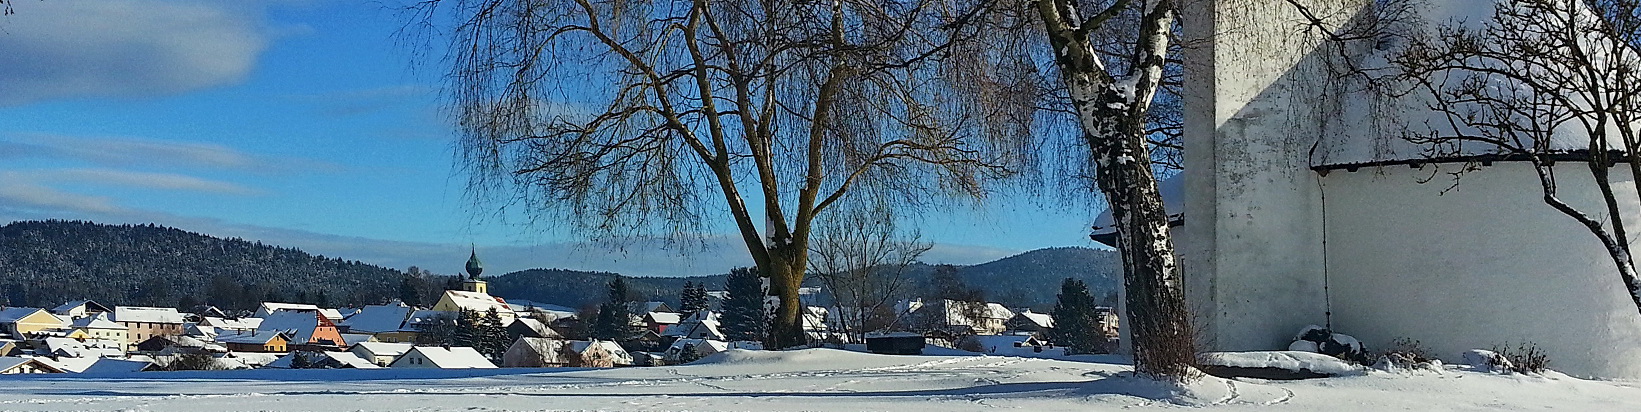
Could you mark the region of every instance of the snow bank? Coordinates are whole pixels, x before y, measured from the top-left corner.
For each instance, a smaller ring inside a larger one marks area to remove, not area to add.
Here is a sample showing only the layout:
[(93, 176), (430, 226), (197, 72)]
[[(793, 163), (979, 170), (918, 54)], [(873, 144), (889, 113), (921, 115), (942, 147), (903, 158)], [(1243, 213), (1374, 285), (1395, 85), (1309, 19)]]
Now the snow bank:
[(1333, 357), (1316, 353), (1297, 351), (1254, 351), (1252, 352), (1212, 352), (1203, 354), (1198, 358), (1202, 364), (1219, 366), (1249, 368), (1273, 368), (1293, 371), (1306, 370), (1320, 374), (1337, 375), (1359, 372), (1363, 368)]

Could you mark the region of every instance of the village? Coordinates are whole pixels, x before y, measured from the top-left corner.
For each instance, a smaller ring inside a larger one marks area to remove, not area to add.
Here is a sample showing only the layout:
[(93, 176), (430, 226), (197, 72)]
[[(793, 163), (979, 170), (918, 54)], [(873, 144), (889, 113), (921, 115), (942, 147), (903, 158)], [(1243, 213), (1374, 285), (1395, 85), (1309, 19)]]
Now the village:
[[(262, 302), (253, 313), (228, 313), (210, 306), (191, 314), (166, 307), (109, 306), (88, 300), (70, 301), (54, 308), (0, 307), (0, 374), (37, 373), (119, 374), (145, 371), (275, 369), (480, 368), (601, 368), (684, 364), (729, 349), (763, 350), (761, 341), (733, 339), (719, 328), (724, 291), (706, 291), (707, 308), (685, 314), (664, 302), (631, 302), (625, 305), (629, 336), (623, 339), (598, 339), (571, 331), (586, 329), (575, 308), (518, 299), (511, 301), (489, 294), (487, 282), (478, 278), (483, 268), (475, 253), (469, 260), (461, 290), (446, 290), (431, 308), (412, 307), (399, 301), (353, 308), (326, 308), (304, 303)], [(851, 334), (835, 314), (845, 312), (835, 307), (807, 306), (803, 328), (813, 347), (827, 346), (889, 354), (921, 355), (926, 347), (1007, 356), (1051, 357), (1072, 355), (1072, 349), (1050, 342), (1054, 321), (1050, 314), (1011, 310), (998, 303), (986, 302), (969, 311), (967, 303), (945, 300), (926, 302), (916, 299), (898, 303), (895, 329)], [(452, 332), (464, 317), (491, 319), (494, 331), (478, 330), (471, 333), (495, 335), (490, 339), (467, 340), (488, 343), (491, 348), (451, 345), (429, 335)], [(1118, 333), (1117, 316), (1110, 308), (1099, 307), (1096, 336), (1102, 337), (1101, 353), (1114, 351)], [(766, 296), (766, 310), (773, 310), (779, 302)], [(511, 343), (495, 347), (498, 338)]]

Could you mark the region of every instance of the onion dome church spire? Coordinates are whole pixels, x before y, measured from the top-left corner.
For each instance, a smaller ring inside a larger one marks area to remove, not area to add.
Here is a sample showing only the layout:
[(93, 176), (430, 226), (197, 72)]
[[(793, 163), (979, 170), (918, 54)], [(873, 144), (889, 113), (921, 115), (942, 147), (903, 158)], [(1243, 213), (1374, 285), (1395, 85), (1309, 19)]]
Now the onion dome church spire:
[(482, 263), (476, 255), (476, 246), (474, 246), (470, 258), (466, 263), (466, 272), (470, 275), (470, 279), (478, 279), (483, 270)]
[(484, 293), (488, 293), (487, 283), (479, 278), (483, 270), (482, 263), (476, 256), (476, 246), (474, 246), (472, 253), (466, 264), (466, 270), (469, 275), (469, 279), (463, 282), (463, 289), (468, 292)]

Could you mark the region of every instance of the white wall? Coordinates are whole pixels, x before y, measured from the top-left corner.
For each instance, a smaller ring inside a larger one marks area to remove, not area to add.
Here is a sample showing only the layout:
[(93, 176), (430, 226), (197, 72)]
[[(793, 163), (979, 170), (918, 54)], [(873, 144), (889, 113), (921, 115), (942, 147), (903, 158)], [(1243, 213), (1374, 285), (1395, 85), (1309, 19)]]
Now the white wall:
[[(1454, 183), (1431, 165), (1419, 170), (1404, 166), (1362, 169), (1358, 172), (1334, 171), (1319, 180), (1325, 183), (1328, 279), (1335, 330), (1361, 338), (1369, 348), (1383, 348), (1398, 336), (1419, 340), (1444, 359), (1455, 361), (1462, 350), (1531, 341), (1547, 351), (1553, 369), (1579, 376), (1641, 378), (1641, 315), (1624, 290), (1613, 264), (1597, 239), (1575, 221), (1543, 204), (1533, 169), (1524, 163), (1499, 163), (1465, 175), (1451, 191), (1441, 193)], [(1585, 210), (1602, 211), (1598, 196), (1585, 165), (1564, 163), (1557, 166), (1561, 197)], [(1641, 224), (1635, 187), (1627, 171), (1615, 168), (1615, 190), (1632, 228)], [(1428, 184), (1417, 184), (1417, 179), (1438, 176)], [(1641, 234), (1631, 230), (1631, 240)]]
[[(1183, 5), (1186, 38), (1196, 39), (1186, 51), (1186, 145), (1185, 172), (1186, 199), (1184, 235), (1180, 242), (1187, 292), (1206, 350), (1264, 350), (1285, 348), (1291, 335), (1307, 324), (1321, 323), (1325, 316), (1322, 282), (1320, 197), (1307, 154), (1326, 124), (1323, 114), (1340, 96), (1324, 92), (1324, 79), (1332, 78), (1315, 47), (1319, 39), (1305, 31), (1303, 19), (1283, 1), (1193, 0)], [(1344, 15), (1333, 10), (1350, 10), (1362, 0), (1314, 0), (1312, 6), (1324, 16)]]

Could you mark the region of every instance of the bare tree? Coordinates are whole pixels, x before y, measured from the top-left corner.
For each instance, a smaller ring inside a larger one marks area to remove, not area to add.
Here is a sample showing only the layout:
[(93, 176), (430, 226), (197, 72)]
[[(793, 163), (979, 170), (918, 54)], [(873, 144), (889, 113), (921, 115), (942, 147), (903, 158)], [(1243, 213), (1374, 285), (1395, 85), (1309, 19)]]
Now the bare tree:
[[(1392, 34), (1406, 41), (1391, 54), (1387, 70), (1371, 80), (1390, 82), (1398, 87), (1381, 90), (1437, 113), (1433, 122), (1404, 124), (1404, 138), (1426, 148), (1426, 155), (1434, 158), (1524, 161), (1533, 167), (1545, 203), (1590, 231), (1609, 253), (1633, 302), (1641, 309), (1641, 287), (1628, 236), (1627, 222), (1611, 183), (1611, 168), (1621, 162), (1627, 164), (1632, 178), (1641, 179), (1641, 153), (1630, 149), (1641, 145), (1636, 129), (1641, 123), (1641, 6), (1641, 0), (1498, 0), (1489, 15), (1479, 21), (1417, 22), (1406, 32)], [(1558, 191), (1557, 162), (1583, 163), (1601, 196), (1599, 210), (1583, 210), (1564, 200)], [(1409, 0), (1381, 1), (1378, 7), (1404, 11)], [(1375, 76), (1372, 67), (1355, 67), (1352, 74)], [(1456, 178), (1471, 168), (1455, 172)]]
[(1097, 186), (1112, 211), (1119, 239), (1117, 247), (1123, 259), (1128, 313), (1137, 373), (1159, 379), (1193, 379), (1196, 375), (1194, 337), (1186, 307), (1179, 268), (1169, 232), (1169, 224), (1153, 172), (1152, 139), (1159, 134), (1153, 104), (1165, 82), (1175, 50), (1177, 3), (1173, 0), (1033, 0), (1080, 128)]
[(890, 206), (878, 203), (874, 205), (841, 209), (822, 219), (816, 227), (814, 240), (810, 247), (816, 274), (833, 298), (838, 310), (837, 316), (845, 335), (852, 341), (859, 341), (866, 332), (888, 327), (895, 322), (894, 300), (902, 295), (909, 282), (906, 276), (907, 268), (917, 261), (918, 257), (932, 247), (931, 243), (921, 241), (921, 236), (915, 229), (908, 231), (900, 228)]
[(991, 70), (993, 58), (1010, 49), (979, 44), (981, 21), (993, 4), (985, 0), (919, 0), (899, 2), (836, 0), (830, 2), (557, 0), (427, 0), (412, 8), (411, 39), (442, 43), (449, 82), (447, 106), (459, 125), (460, 155), (473, 179), (469, 186), (481, 197), (502, 193), (525, 208), (593, 239), (617, 244), (652, 237), (683, 241), (701, 233), (708, 216), (730, 220), (781, 303), (770, 332), (772, 348), (802, 343), (798, 290), (807, 270), (810, 237), (815, 219), (841, 200), (853, 197), (890, 200), (908, 214), (934, 200), (983, 196), (988, 179), (1010, 175), (1009, 164), (1027, 159), (1018, 148), (1035, 112), (1035, 95), (1010, 95), (1023, 76)]

